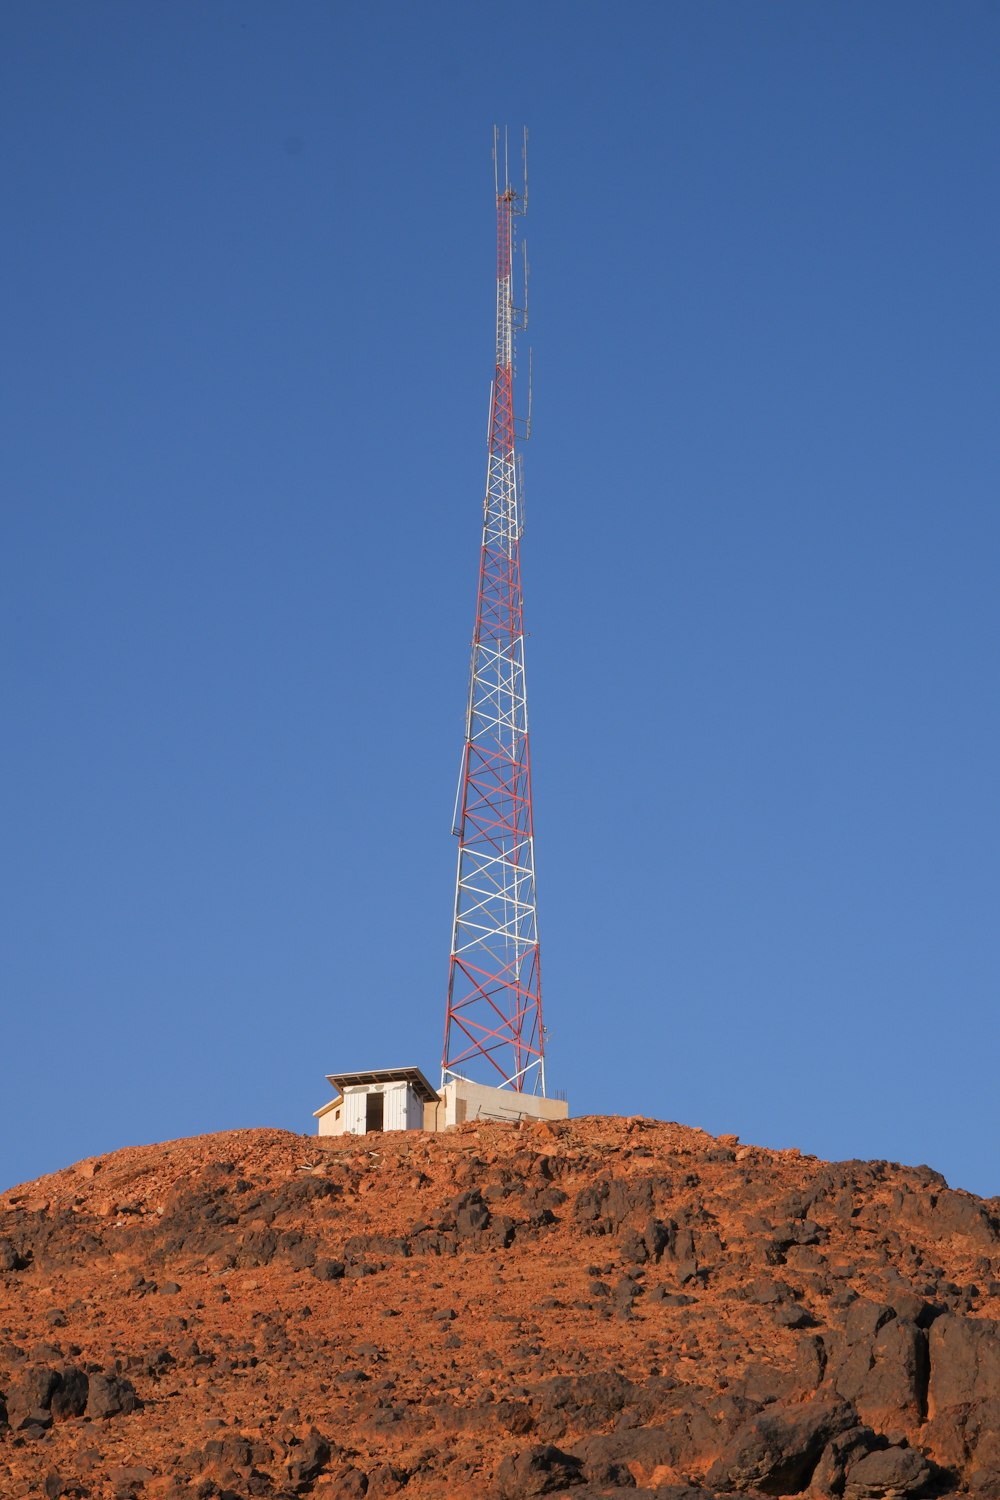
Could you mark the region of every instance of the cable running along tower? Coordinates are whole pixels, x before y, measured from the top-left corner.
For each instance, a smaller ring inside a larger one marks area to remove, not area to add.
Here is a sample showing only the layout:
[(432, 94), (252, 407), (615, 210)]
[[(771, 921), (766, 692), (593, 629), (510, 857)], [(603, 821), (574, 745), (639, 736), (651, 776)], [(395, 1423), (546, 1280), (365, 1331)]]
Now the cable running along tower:
[[(459, 840), (457, 877), (441, 1085), (458, 1078), (528, 1094), (545, 1095), (544, 1054), (534, 863), (533, 829), (520, 560), (523, 523), (514, 411), (514, 334), (527, 323), (527, 258), (524, 262), (524, 308), (513, 306), (512, 274), (516, 220), (527, 208), (526, 131), (523, 192), (511, 188), (504, 140), (504, 188), (499, 186), (499, 138), (493, 131), (497, 221), (496, 362), (490, 405), (488, 469), (465, 735), (453, 830)], [(530, 379), (524, 437), (530, 434)]]

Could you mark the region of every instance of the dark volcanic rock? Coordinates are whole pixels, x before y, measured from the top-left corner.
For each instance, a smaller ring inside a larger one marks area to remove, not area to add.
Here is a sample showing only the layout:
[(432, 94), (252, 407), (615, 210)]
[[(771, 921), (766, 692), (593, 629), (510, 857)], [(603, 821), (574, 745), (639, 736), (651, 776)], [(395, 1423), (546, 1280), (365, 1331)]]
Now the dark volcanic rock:
[(331, 1448), (329, 1443), (318, 1431), (312, 1430), (301, 1443), (291, 1450), (290, 1460), (287, 1467), (289, 1477), (293, 1482), (300, 1483), (316, 1478), (327, 1464), (331, 1456)]
[(123, 1376), (94, 1374), (90, 1377), (86, 1414), (90, 1418), (108, 1418), (133, 1412), (141, 1404), (131, 1381)]
[(461, 1238), (475, 1234), (487, 1228), (491, 1219), (490, 1209), (483, 1200), (481, 1191), (477, 1188), (461, 1195), (452, 1206), (452, 1212), (454, 1216), (456, 1233)]
[(52, 1397), (59, 1384), (59, 1377), (55, 1370), (41, 1365), (36, 1365), (24, 1370), (9, 1384), (6, 1394), (6, 1401), (9, 1425), (16, 1430), (29, 1426), (48, 1425), (51, 1421), (50, 1409)]
[(529, 1497), (549, 1494), (581, 1483), (584, 1477), (580, 1460), (552, 1445), (538, 1445), (518, 1454), (509, 1456), (502, 1461), (496, 1473), (496, 1488), (503, 1500), (525, 1500)]
[(647, 1178), (634, 1181), (616, 1176), (601, 1179), (579, 1191), (573, 1206), (573, 1214), (578, 1223), (591, 1226), (591, 1233), (616, 1233), (631, 1215), (641, 1215), (648, 1220), (653, 1208), (652, 1184)]
[(848, 1466), (880, 1445), (881, 1441), (870, 1427), (860, 1425), (848, 1429), (832, 1439), (827, 1445), (812, 1476), (810, 1490), (816, 1497), (842, 1496)]
[[(924, 1421), (927, 1413), (929, 1362), (927, 1333), (907, 1318), (896, 1317), (889, 1309), (878, 1309), (869, 1304), (865, 1315), (849, 1318), (839, 1356), (831, 1355), (827, 1376), (839, 1394), (854, 1404), (863, 1420), (880, 1430), (902, 1427), (912, 1432)], [(874, 1332), (862, 1331), (853, 1343), (848, 1343), (852, 1329), (865, 1328), (873, 1322), (877, 1313), (878, 1319)]]
[(315, 1491), (317, 1496), (322, 1495), (322, 1500), (361, 1500), (368, 1495), (369, 1483), (367, 1474), (352, 1464), (343, 1464), (337, 1466), (331, 1471), (323, 1488)]
[(311, 1268), (311, 1273), (318, 1281), (334, 1281), (344, 1277), (346, 1269), (344, 1261), (323, 1258), (315, 1260)]
[(768, 1408), (739, 1428), (708, 1472), (709, 1483), (741, 1490), (757, 1490), (766, 1495), (783, 1496), (800, 1492), (809, 1481), (828, 1442), (857, 1424), (856, 1414), (846, 1402), (814, 1401), (800, 1406)]
[(51, 1409), (53, 1417), (56, 1421), (83, 1416), (87, 1406), (89, 1390), (89, 1383), (87, 1373), (76, 1366), (67, 1366), (57, 1372), (58, 1380), (51, 1397)]
[(930, 1466), (920, 1453), (910, 1448), (891, 1447), (871, 1452), (850, 1464), (847, 1469), (844, 1491), (845, 1500), (880, 1500), (884, 1497), (899, 1497), (916, 1496), (924, 1493), (931, 1473)]
[(24, 1269), (27, 1264), (27, 1260), (18, 1253), (10, 1239), (5, 1237), (0, 1237), (0, 1273), (6, 1273), (18, 1271)]
[(622, 1427), (612, 1432), (591, 1436), (576, 1446), (584, 1462), (586, 1477), (595, 1483), (599, 1476), (615, 1469), (635, 1470), (650, 1478), (659, 1467), (689, 1467), (704, 1461), (718, 1448), (718, 1428), (706, 1411), (698, 1392), (686, 1392), (681, 1409), (665, 1416), (654, 1425), (638, 1427)]
[(368, 1492), (369, 1500), (380, 1500), (384, 1497), (397, 1495), (404, 1489), (410, 1476), (410, 1471), (403, 1466), (391, 1463), (384, 1463), (371, 1470), (368, 1476)]
[(997, 1396), (1000, 1392), (1000, 1321), (969, 1318), (950, 1314), (937, 1319), (930, 1329), (930, 1373), (929, 1403), (934, 1412)]

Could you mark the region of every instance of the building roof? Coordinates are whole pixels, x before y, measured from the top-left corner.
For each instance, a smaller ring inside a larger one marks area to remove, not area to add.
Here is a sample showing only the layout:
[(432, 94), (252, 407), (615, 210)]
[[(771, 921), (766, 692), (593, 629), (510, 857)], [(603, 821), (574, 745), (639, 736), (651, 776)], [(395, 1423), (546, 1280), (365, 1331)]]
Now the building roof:
[(403, 1067), (327, 1075), (328, 1081), (342, 1095), (347, 1087), (363, 1086), (369, 1084), (404, 1082), (414, 1089), (420, 1099), (426, 1102), (436, 1102), (439, 1096), (418, 1067)]

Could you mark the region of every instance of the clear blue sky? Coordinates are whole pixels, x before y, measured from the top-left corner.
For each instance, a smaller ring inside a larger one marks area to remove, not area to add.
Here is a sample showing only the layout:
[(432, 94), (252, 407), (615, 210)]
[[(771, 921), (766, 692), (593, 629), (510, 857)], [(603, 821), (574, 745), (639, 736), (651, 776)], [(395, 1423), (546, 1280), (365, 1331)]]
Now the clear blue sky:
[(980, 3), (399, 4), (67, 3), (7, 5), (0, 21), (2, 168), (2, 876), (0, 1186), (127, 1143), (265, 1123), (309, 1131), (332, 1068), (439, 1063), (456, 849), (449, 832), (464, 713), (493, 348), (492, 122), (530, 126), (534, 434), (527, 455), (526, 594), (549, 1084), (567, 1089), (574, 1112), (640, 1112), (817, 1153), (932, 1162), (956, 1185), (996, 1194), (1000, 856), (998, 649), (1000, 310), (1000, 6)]

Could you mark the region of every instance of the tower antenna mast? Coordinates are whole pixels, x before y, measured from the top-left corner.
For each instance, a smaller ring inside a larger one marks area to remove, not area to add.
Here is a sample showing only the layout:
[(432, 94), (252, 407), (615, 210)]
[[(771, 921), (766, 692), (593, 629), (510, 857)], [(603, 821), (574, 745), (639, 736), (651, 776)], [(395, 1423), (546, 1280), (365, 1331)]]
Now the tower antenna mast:
[(493, 129), (497, 221), (496, 358), (490, 405), (488, 468), (465, 734), (454, 823), (459, 847), (441, 1085), (458, 1078), (545, 1097), (544, 1057), (520, 560), (523, 517), (520, 504), (514, 408), (514, 334), (527, 323), (527, 260), (525, 254), (525, 307), (514, 307), (512, 273), (515, 221), (525, 213), (527, 198), (527, 131), (524, 135), (524, 191), (519, 193), (510, 185), (506, 130), (503, 137), (504, 175), (499, 174), (500, 141), (498, 129)]

